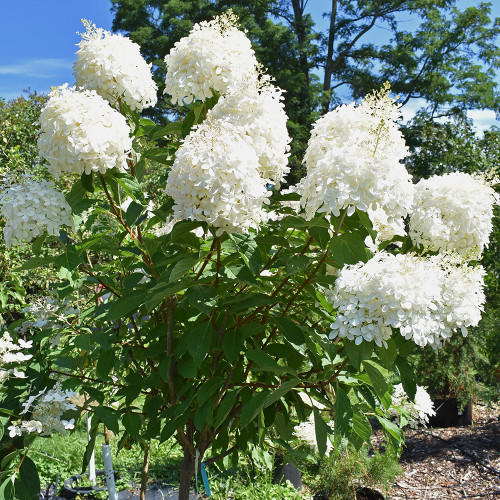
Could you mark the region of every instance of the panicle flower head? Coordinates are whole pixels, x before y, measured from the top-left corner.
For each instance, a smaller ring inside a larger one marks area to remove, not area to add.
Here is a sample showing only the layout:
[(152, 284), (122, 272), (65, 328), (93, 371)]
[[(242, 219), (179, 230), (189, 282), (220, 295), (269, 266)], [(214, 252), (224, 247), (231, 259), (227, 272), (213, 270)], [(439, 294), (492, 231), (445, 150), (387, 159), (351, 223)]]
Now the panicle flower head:
[(20, 425), (10, 425), (8, 434), (12, 437), (19, 436), (23, 433), (31, 433), (36, 432), (41, 435), (49, 435), (53, 432), (65, 434), (67, 429), (74, 429), (74, 418), (69, 421), (61, 419), (64, 413), (70, 410), (76, 410), (76, 405), (69, 401), (77, 395), (72, 391), (63, 391), (59, 382), (49, 391), (46, 387), (36, 395), (30, 397), (22, 405), (24, 409), (20, 415), (31, 413), (31, 420), (23, 420)]
[(453, 264), (448, 260), (418, 257), (411, 254), (400, 254), (396, 255), (380, 252), (367, 262), (345, 267), (340, 270), (333, 293), (326, 297), (338, 311), (336, 322), (332, 324), (330, 338), (344, 337), (357, 343), (374, 340), (377, 345), (385, 345), (392, 334), (392, 329), (398, 329), (405, 338), (411, 339), (419, 346), (431, 345), (437, 349), (459, 327), (465, 335), (467, 326), (476, 325), (479, 320), (484, 303), (483, 282), (484, 270), (470, 268), (465, 264)]
[[(391, 240), (395, 236), (406, 236), (405, 225), (402, 217), (389, 219), (386, 212), (380, 209), (374, 211), (369, 209), (368, 214), (373, 225), (373, 229), (378, 233), (374, 242), (370, 235), (365, 239), (365, 243), (372, 252), (378, 251), (378, 245), (382, 242)], [(402, 246), (402, 242), (396, 242), (397, 246)]]
[(343, 209), (348, 208), (349, 216), (357, 208), (363, 211), (382, 209), (390, 219), (406, 216), (412, 204), (413, 188), (410, 176), (400, 161), (409, 154), (403, 138), (395, 121), (399, 115), (398, 107), (390, 97), (388, 87), (384, 87), (380, 93), (366, 97), (358, 107), (354, 103), (340, 106), (320, 118), (314, 126), (304, 160), (307, 167), (307, 176), (301, 181), (302, 203), (308, 219), (312, 218), (318, 212), (338, 216)]
[(52, 181), (36, 181), (28, 177), (24, 177), (21, 184), (13, 184), (0, 194), (0, 214), (5, 218), (4, 237), (6, 246), (10, 247), (13, 242), (30, 241), (46, 231), (50, 235), (58, 236), (62, 226), (73, 227), (73, 221), (71, 213), (71, 209), (64, 196), (56, 187)]
[(24, 372), (18, 370), (16, 367), (10, 368), (5, 365), (17, 364), (22, 363), (32, 358), (32, 355), (19, 352), (23, 349), (28, 349), (32, 347), (32, 341), (27, 342), (22, 339), (18, 339), (18, 343), (14, 343), (12, 338), (8, 332), (4, 332), (0, 340), (0, 383), (12, 376), (16, 378), (25, 378)]
[(165, 58), (167, 68), (165, 93), (169, 94), (172, 98), (173, 103), (188, 104), (195, 99), (204, 100), (213, 96), (213, 90), (221, 94), (227, 93), (231, 87), (247, 81), (251, 82), (256, 80), (258, 74), (256, 70), (257, 62), (250, 41), (243, 32), (238, 29), (237, 18), (231, 11), (212, 20), (194, 25), (189, 35), (176, 43), (171, 51)]
[(129, 129), (125, 117), (115, 110), (100, 96), (94, 91), (83, 90), (77, 91), (74, 87), (70, 88), (66, 85), (51, 91), (49, 99), (42, 111), (39, 120), (41, 132), (38, 142), (40, 155), (48, 161), (48, 171), (58, 179), (61, 172), (72, 172), (89, 174), (93, 171), (103, 173), (115, 167), (122, 170), (126, 165), (126, 154), (133, 147)]
[(402, 384), (394, 385), (394, 392), (392, 395), (392, 403), (389, 409), (389, 415), (400, 418), (400, 409), (408, 416), (408, 425), (413, 428), (416, 428), (420, 425), (425, 426), (429, 421), (429, 417), (435, 415), (434, 405), (427, 391), (422, 387), (417, 385), (417, 389), (414, 402), (410, 401), (409, 397), (404, 390)]
[(478, 258), (487, 244), (492, 228), (493, 206), (500, 201), (491, 184), (484, 177), (458, 172), (420, 180), (415, 187), (414, 205), (411, 213), (410, 224), (410, 235), (414, 243), (428, 246), (437, 251), (453, 250), (464, 256), (468, 255), (473, 258)]
[(242, 136), (242, 129), (227, 123), (214, 125), (208, 121), (201, 125), (187, 137), (177, 152), (175, 160), (167, 180), (166, 193), (174, 199), (174, 218), (204, 221), (219, 229), (220, 234), (224, 231), (245, 233), (251, 227), (257, 228), (268, 216), (261, 206), (268, 201), (270, 193), (266, 188), (265, 180), (259, 176), (257, 154)]
[(287, 117), (282, 100), (282, 91), (271, 84), (265, 75), (261, 75), (260, 83), (256, 85), (249, 84), (240, 87), (231, 93), (221, 97), (218, 102), (208, 114), (211, 119), (230, 123), (244, 129), (244, 139), (256, 150), (259, 160), (259, 170), (261, 177), (274, 183), (281, 182), (290, 169), (287, 165), (291, 140), (286, 129)]
[(77, 58), (73, 66), (73, 72), (77, 86), (94, 91), (113, 105), (121, 97), (129, 107), (141, 111), (145, 108), (155, 106), (157, 98), (157, 86), (151, 75), (151, 65), (146, 63), (140, 52), (140, 47), (128, 38), (118, 34), (113, 34), (95, 26), (86, 20), (81, 20), (87, 31), (81, 35), (83, 40), (78, 44), (79, 49), (76, 53)]

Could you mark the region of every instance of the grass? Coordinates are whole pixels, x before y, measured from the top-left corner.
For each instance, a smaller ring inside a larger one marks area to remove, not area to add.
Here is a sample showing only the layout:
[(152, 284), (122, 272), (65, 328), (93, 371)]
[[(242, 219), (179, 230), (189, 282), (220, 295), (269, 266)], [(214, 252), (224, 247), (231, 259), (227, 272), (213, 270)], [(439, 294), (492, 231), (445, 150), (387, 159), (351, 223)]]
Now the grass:
[[(355, 489), (360, 486), (367, 486), (388, 491), (400, 471), (396, 456), (389, 453), (369, 455), (367, 449), (362, 449), (359, 453), (351, 449), (336, 462), (330, 457), (320, 458), (311, 455), (310, 450), (306, 453), (308, 460), (299, 461), (298, 467), (303, 473), (303, 481), (309, 492), (332, 491), (334, 500), (349, 500), (355, 497)], [(226, 462), (226, 469), (222, 462), (207, 467), (212, 496), (216, 500), (225, 500), (229, 498), (236, 500), (266, 500), (273, 498), (284, 500), (299, 500), (303, 498), (290, 483), (282, 484), (273, 484), (272, 470), (249, 457), (241, 456), (236, 467)], [(60, 435), (36, 440), (31, 449), (30, 456), (36, 464), (40, 475), (42, 487), (54, 482), (59, 473), (59, 485), (72, 476), (80, 473), (87, 440), (84, 422), (81, 422), (73, 433), (64, 436)], [(149, 484), (169, 485), (176, 488), (178, 484), (178, 473), (182, 457), (180, 447), (172, 439), (160, 445), (157, 441), (151, 441), (151, 448), (149, 472)], [(143, 452), (137, 444), (117, 452), (118, 437), (112, 437), (111, 442), (113, 466), (118, 473), (117, 489), (121, 490), (140, 483)], [(101, 446), (104, 441), (104, 436), (98, 436), (95, 448), (96, 470), (103, 469)], [(94, 495), (99, 498), (107, 499), (107, 492)], [(200, 475), (199, 479), (200, 491), (204, 491)]]

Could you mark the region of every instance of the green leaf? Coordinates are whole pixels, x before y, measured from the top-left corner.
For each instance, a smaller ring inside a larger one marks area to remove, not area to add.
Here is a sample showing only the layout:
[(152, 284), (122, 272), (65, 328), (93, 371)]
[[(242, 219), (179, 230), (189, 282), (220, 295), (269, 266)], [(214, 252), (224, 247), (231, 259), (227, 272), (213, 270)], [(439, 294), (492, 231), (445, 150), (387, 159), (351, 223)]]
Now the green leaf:
[(215, 337), (216, 333), (209, 320), (205, 322), (197, 326), (188, 333), (188, 349), (197, 367), (200, 367), (201, 363), (208, 352), (213, 338)]
[(322, 249), (326, 249), (327, 248), (331, 238), (331, 236), (328, 228), (324, 227), (316, 226), (311, 226), (308, 230), (310, 236), (314, 238), (319, 244)]
[(211, 312), (216, 304), (218, 296), (216, 290), (213, 288), (205, 286), (194, 286), (186, 291), (185, 296), (189, 303), (194, 307), (205, 314), (209, 316)]
[(331, 251), (334, 258), (340, 265), (351, 264), (355, 264), (360, 261), (365, 262), (368, 260), (363, 237), (359, 233), (353, 232), (345, 233), (336, 236), (331, 239), (330, 246)]
[(225, 357), (229, 362), (233, 362), (237, 357), (243, 348), (244, 340), (239, 330), (232, 329), (224, 333), (222, 340), (222, 347)]
[(73, 185), (70, 191), (66, 196), (66, 200), (72, 209), (73, 209), (87, 196), (86, 191), (82, 184), (81, 179), (78, 179)]
[(220, 378), (214, 378), (206, 381), (198, 390), (196, 394), (196, 398), (199, 406), (202, 406), (210, 397), (214, 395), (222, 388), (222, 384)]
[(141, 203), (145, 202), (144, 197), (142, 192), (141, 187), (137, 180), (129, 174), (121, 172), (113, 172), (113, 179), (120, 185), (127, 195), (131, 197), (135, 201)]
[(387, 339), (387, 347), (377, 347), (378, 354), (383, 366), (390, 371), (397, 356), (397, 348), (395, 342), (391, 339)]
[(370, 423), (364, 414), (356, 412), (354, 412), (352, 422), (353, 420), (352, 432), (349, 439), (358, 451), (364, 443), (371, 445), (371, 440), (372, 428)]
[(234, 390), (232, 391), (228, 391), (222, 400), (219, 404), (215, 420), (214, 427), (216, 429), (221, 425), (230, 413), (234, 406), (236, 402), (238, 395), (239, 390)]
[(265, 390), (257, 393), (253, 395), (251, 399), (244, 405), (241, 413), (240, 422), (240, 429), (244, 428), (251, 422), (252, 422), (262, 409), (269, 394), (269, 391)]
[(260, 270), (263, 266), (262, 257), (254, 236), (253, 234), (242, 234), (234, 233), (229, 235), (246, 265), (247, 265), (254, 275), (260, 275)]
[(12, 477), (8, 477), (0, 486), (0, 499), (5, 500), (14, 500), (14, 486), (13, 482)]
[(336, 393), (336, 399), (334, 407), (335, 411), (334, 423), (336, 432), (338, 432), (342, 435), (348, 435), (352, 426), (352, 422), (353, 412), (351, 403), (347, 395), (343, 389), (337, 386)]
[(310, 262), (310, 258), (305, 255), (296, 255), (287, 260), (286, 265), (286, 274), (289, 275), (297, 273), (302, 270), (306, 269)]
[(134, 175), (138, 182), (142, 182), (146, 173), (146, 164), (145, 160), (141, 158), (135, 165), (134, 168)]
[(195, 378), (197, 374), (197, 366), (192, 357), (188, 354), (186, 354), (180, 358), (180, 359), (177, 363), (177, 368), (181, 376), (187, 379)]
[(325, 455), (327, 448), (327, 437), (330, 430), (329, 426), (327, 424), (323, 419), (318, 409), (313, 406), (314, 420), (315, 431), (316, 441), (318, 448), (319, 456), (322, 457)]
[(356, 208), (356, 212), (361, 222), (364, 227), (368, 232), (374, 242), (377, 235), (377, 231), (374, 230), (372, 222), (369, 217), (367, 213), (362, 211)]
[(36, 466), (32, 460), (27, 456), (25, 456), (20, 467), (18, 476), (15, 482), (15, 491), (16, 497), (20, 500), (39, 500), (40, 492), (40, 480)]
[(168, 150), (169, 149), (161, 147), (150, 149), (142, 153), (142, 157), (162, 164), (170, 164)]
[(190, 132), (193, 125), (194, 125), (196, 120), (196, 116), (194, 110), (190, 110), (186, 115), (182, 123), (181, 128), (181, 132), (182, 138), (185, 138)]
[(191, 257), (187, 257), (182, 259), (175, 264), (171, 271), (169, 278), (169, 282), (173, 282), (184, 276), (184, 275), (198, 263), (198, 259)]
[(90, 462), (91, 457), (94, 451), (96, 439), (99, 427), (97, 419), (93, 419), (90, 434), (90, 438), (88, 442), (84, 453), (82, 467), (82, 473), (86, 473), (85, 472)]
[(107, 314), (107, 319), (110, 321), (115, 321), (127, 317), (138, 309), (146, 300), (148, 292), (147, 290), (134, 290), (122, 296), (111, 304)]
[(98, 376), (104, 379), (107, 379), (111, 370), (113, 369), (116, 361), (116, 358), (113, 350), (105, 351), (105, 352), (101, 353), (97, 362), (96, 369)]
[(32, 245), (32, 249), (33, 253), (38, 257), (40, 253), (44, 242), (48, 235), (48, 234), (45, 230), (44, 233), (40, 235), (33, 241)]
[(374, 346), (374, 342), (368, 342), (363, 340), (359, 345), (356, 345), (354, 341), (344, 340), (345, 353), (349, 358), (349, 363), (354, 366), (356, 370), (360, 371), (360, 363), (366, 359), (370, 359), (373, 353)]
[(270, 393), (265, 402), (264, 407), (268, 407), (280, 399), (292, 389), (301, 383), (299, 379), (291, 379), (287, 380), (280, 385), (279, 388)]
[(92, 172), (89, 174), (83, 173), (81, 176), (81, 184), (85, 191), (93, 193), (94, 192), (93, 179), (93, 174)]
[(305, 339), (304, 334), (300, 326), (296, 323), (290, 319), (283, 317), (275, 317), (271, 320), (277, 324), (279, 330), (288, 341), (292, 344), (297, 345), (301, 345), (305, 343)]
[(103, 422), (105, 426), (116, 434), (120, 433), (119, 432), (119, 424), (120, 414), (115, 410), (108, 407), (98, 406), (93, 408), (93, 410), (95, 415)]
[(374, 389), (375, 393), (383, 405), (387, 408), (391, 405), (391, 399), (388, 393), (389, 389), (389, 384), (385, 380), (382, 374), (379, 370), (373, 363), (367, 361), (363, 361), (363, 366), (366, 371)]
[(415, 372), (406, 360), (400, 356), (398, 356), (395, 361), (400, 375), (402, 385), (404, 390), (408, 396), (410, 400), (414, 400), (417, 388), (417, 380)]
[(20, 271), (33, 269), (46, 266), (54, 263), (54, 257), (34, 257), (23, 264), (19, 267), (14, 269), (13, 272), (18, 272)]
[(385, 418), (378, 415), (376, 417), (383, 427), (386, 432), (394, 438), (397, 442), (402, 443), (404, 439), (403, 431), (396, 424)]
[(124, 219), (126, 223), (130, 226), (132, 226), (137, 220), (142, 212), (144, 208), (141, 204), (134, 202), (136, 201), (131, 201), (126, 211), (125, 217)]

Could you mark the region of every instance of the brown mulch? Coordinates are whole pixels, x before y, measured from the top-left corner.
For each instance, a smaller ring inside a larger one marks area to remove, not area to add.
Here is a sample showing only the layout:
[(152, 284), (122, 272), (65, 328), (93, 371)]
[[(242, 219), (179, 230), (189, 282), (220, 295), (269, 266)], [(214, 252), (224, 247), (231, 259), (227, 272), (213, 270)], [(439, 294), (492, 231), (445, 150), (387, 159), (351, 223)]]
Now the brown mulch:
[(404, 475), (398, 479), (387, 498), (393, 500), (423, 500), (438, 499), (442, 500), (467, 499), (500, 499), (500, 405), (488, 406), (476, 404), (473, 410), (473, 426), (410, 430), (406, 434), (406, 446), (399, 463), (404, 468)]

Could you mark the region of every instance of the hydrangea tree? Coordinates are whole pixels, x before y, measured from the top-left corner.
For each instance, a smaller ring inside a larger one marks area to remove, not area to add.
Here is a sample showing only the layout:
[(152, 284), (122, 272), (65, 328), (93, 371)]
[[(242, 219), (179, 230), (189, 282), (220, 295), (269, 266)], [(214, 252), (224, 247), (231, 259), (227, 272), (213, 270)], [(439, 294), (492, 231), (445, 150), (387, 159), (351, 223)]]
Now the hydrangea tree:
[[(183, 122), (160, 126), (138, 114), (141, 109), (154, 104), (149, 67), (138, 60), (137, 50), (122, 37), (89, 27), (79, 47), (75, 69), (77, 86), (54, 89), (40, 117), (39, 149), (54, 177), (63, 176), (73, 185), (58, 208), (52, 185), (45, 185), (44, 211), (32, 210), (37, 193), (18, 195), (19, 187), (5, 189), (0, 200), (8, 237), (32, 240), (36, 256), (20, 269), (47, 266), (54, 270), (54, 290), (62, 301), (81, 297), (80, 311), (65, 321), (47, 323), (34, 340), (33, 359), (65, 389), (85, 394), (95, 417), (90, 450), (100, 422), (121, 436), (120, 444), (175, 437), (183, 450), (179, 499), (188, 499), (191, 480), (203, 460), (206, 466), (220, 459), (237, 461), (238, 454), (252, 448), (265, 455), (272, 448), (289, 449), (295, 426), (312, 421), (318, 451), (339, 453), (348, 441), (358, 448), (371, 440), (370, 416), (378, 420), (395, 447), (403, 441), (402, 428), (390, 419), (403, 396), (399, 388), (392, 405), (390, 375), (395, 373), (410, 401), (417, 395), (416, 379), (405, 358), (418, 345), (440, 346), (451, 335), (478, 323), (484, 302), (482, 270), (457, 240), (473, 229), (475, 236), (466, 241), (476, 259), (488, 239), (493, 192), (487, 182), (477, 182), (478, 195), (469, 200), (468, 210), (450, 211), (446, 203), (414, 203), (414, 187), (401, 162), (408, 152), (395, 122), (400, 114), (387, 86), (356, 104), (340, 107), (317, 121), (305, 156), (307, 175), (296, 188), (281, 192), (290, 144), (280, 92), (258, 64), (232, 13), (199, 25), (167, 55), (167, 90), (175, 101), (190, 108)], [(46, 430), (37, 423), (35, 390), (20, 411), (21, 395), (12, 391), (3, 396), (14, 440), (26, 430)], [(144, 190), (150, 160), (165, 164), (163, 203), (153, 204)], [(403, 219), (415, 210), (414, 229), (427, 209), (433, 212), (443, 206), (440, 220), (433, 215), (413, 240), (403, 232)], [(459, 230), (438, 233), (427, 227), (435, 220)], [(11, 493), (15, 473), (5, 477), (2, 488)], [(418, 197), (434, 196), (431, 190), (420, 189)], [(53, 413), (63, 419), (59, 405)], [(22, 441), (10, 445), (22, 449)]]

